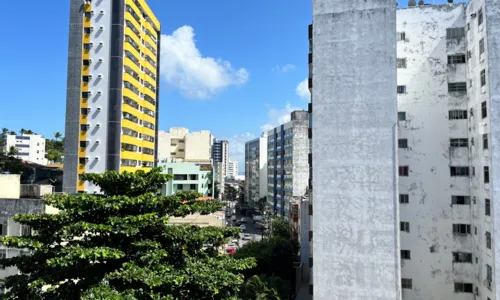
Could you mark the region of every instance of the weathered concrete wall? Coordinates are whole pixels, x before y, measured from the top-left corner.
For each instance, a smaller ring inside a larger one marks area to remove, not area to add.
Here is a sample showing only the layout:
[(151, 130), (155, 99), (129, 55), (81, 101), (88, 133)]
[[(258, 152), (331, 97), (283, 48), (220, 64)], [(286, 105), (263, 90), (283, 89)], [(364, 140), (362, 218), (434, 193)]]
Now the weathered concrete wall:
[(0, 198), (19, 198), (20, 196), (20, 175), (10, 174), (0, 174)]
[[(480, 205), (474, 215), (474, 221), (479, 224), (476, 242), (479, 260), (476, 266), (479, 290), (483, 300), (487, 297), (493, 300), (500, 299), (500, 248), (500, 210), (497, 205), (500, 200), (500, 71), (500, 0), (474, 0), (469, 5), (467, 17), (471, 18), (472, 12), (477, 14), (481, 8), (484, 13), (484, 24), (478, 24), (477, 18), (468, 20), (471, 25), (470, 49), (474, 58), (468, 73), (473, 76), (474, 96), (475, 101), (470, 101), (470, 107), (477, 111), (471, 131), (477, 141), (481, 141), (484, 133), (488, 134), (490, 146), (488, 150), (484, 150), (481, 143), (476, 144), (473, 162), (482, 180), (473, 184), (473, 191), (477, 196), (477, 201)], [(485, 215), (484, 204), (485, 199), (490, 199), (492, 207), (491, 217)], [(490, 184), (484, 184), (483, 166), (489, 166), (490, 172)], [(481, 104), (485, 100), (488, 110), (488, 118), (480, 118)], [(492, 250), (486, 247), (485, 235), (486, 231), (492, 233)], [(491, 281), (491, 290), (488, 282), (486, 266), (492, 266), (493, 274)], [(480, 82), (480, 73), (483, 69), (486, 73), (486, 85), (481, 87)], [(484, 39), (485, 53), (479, 54), (479, 43), (480, 39)]]
[(312, 132), (314, 211), (313, 229), (314, 265), (314, 300), (349, 299), (391, 300), (400, 299), (400, 269), (398, 233), (397, 182), (396, 171), (397, 155), (395, 148), (397, 114), (396, 93), (396, 21), (395, 2), (391, 0), (363, 1), (341, 0), (313, 0), (313, 93), (314, 103)]
[(468, 138), (467, 119), (449, 120), (449, 110), (467, 110), (467, 92), (448, 93), (448, 82), (466, 82), (466, 64), (448, 64), (447, 55), (466, 54), (466, 37), (447, 40), (447, 28), (465, 27), (465, 4), (434, 5), (397, 10), (397, 32), (405, 32), (406, 40), (397, 42), (397, 51), (398, 59), (406, 59), (406, 68), (398, 68), (398, 85), (406, 85), (406, 94), (398, 94), (398, 112), (406, 112), (406, 121), (398, 121), (398, 139), (407, 139), (408, 147), (398, 149), (399, 166), (409, 166), (409, 175), (399, 177), (399, 193), (409, 197), (409, 203), (400, 205), (400, 221), (409, 222), (411, 232), (400, 232), (400, 250), (410, 250), (411, 259), (402, 259), (401, 277), (412, 279), (412, 289), (402, 288), (402, 295), (405, 300), (471, 299), (472, 293), (454, 293), (454, 282), (473, 283), (473, 266), (469, 263), (454, 264), (452, 251), (471, 252), (473, 247), (471, 234), (463, 236), (454, 236), (452, 230), (454, 224), (471, 224), (470, 205), (451, 205), (452, 196), (469, 196), (469, 177), (450, 177), (450, 166), (469, 166), (469, 147), (450, 148), (450, 138)]

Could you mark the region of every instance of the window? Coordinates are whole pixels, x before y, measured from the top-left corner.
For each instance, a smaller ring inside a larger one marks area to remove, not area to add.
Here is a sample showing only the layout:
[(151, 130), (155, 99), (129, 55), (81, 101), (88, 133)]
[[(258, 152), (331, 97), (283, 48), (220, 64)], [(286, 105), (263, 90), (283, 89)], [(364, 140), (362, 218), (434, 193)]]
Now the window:
[(486, 150), (488, 149), (488, 134), (486, 133), (487, 134), (483, 134), (483, 149)]
[(176, 155), (176, 152), (171, 152), (170, 155)]
[(409, 202), (409, 195), (407, 194), (399, 194), (399, 200), (400, 204), (408, 204)]
[(402, 278), (401, 281), (401, 287), (404, 289), (412, 289), (412, 279), (406, 278)]
[(479, 53), (482, 54), (485, 52), (484, 38), (480, 40), (479, 43)]
[(401, 259), (403, 259), (410, 260), (411, 258), (411, 254), (410, 250), (401, 250)]
[(405, 94), (406, 92), (406, 86), (404, 85), (398, 85), (397, 88), (397, 93), (400, 94)]
[(483, 22), (483, 13), (482, 9), (480, 9), (477, 14), (478, 18), (478, 25), (481, 25)]
[[(3, 249), (1, 249), (0, 252), (0, 259), (6, 259), (7, 257), (7, 250)], [(0, 269), (5, 270), (5, 267), (2, 265), (0, 265)]]
[(88, 114), (90, 110), (89, 108), (81, 108), (81, 114), (85, 116), (88, 115)]
[(31, 227), (26, 225), (21, 225), (21, 236), (31, 236), (32, 234)]
[(8, 234), (8, 222), (6, 218), (0, 218), (0, 236), (7, 236)]
[(89, 92), (82, 92), (82, 98), (89, 98), (90, 94)]
[(454, 166), (450, 167), (450, 176), (469, 176), (469, 167), (465, 166)]
[(488, 281), (492, 281), (492, 267), (490, 265), (486, 264), (486, 280)]
[(453, 148), (464, 147), (468, 147), (468, 139), (466, 138), (451, 138), (450, 141), (450, 147)]
[(461, 38), (465, 36), (465, 27), (460, 27), (458, 28), (447, 28), (447, 39), (457, 39)]
[(183, 185), (182, 184), (178, 184), (177, 186), (177, 190), (183, 190)]
[(85, 12), (84, 15), (85, 18), (90, 19), (92, 15), (93, 12), (91, 11), (89, 12)]
[(92, 45), (91, 43), (84, 43), (83, 46), (83, 48), (85, 51), (89, 51), (91, 49)]
[(84, 30), (85, 35), (86, 34), (90, 34), (92, 31), (92, 27), (85, 27)]
[(399, 166), (399, 176), (410, 176), (408, 175), (409, 173), (409, 167), (407, 166)]
[(176, 146), (178, 145), (174, 142), (171, 142), (171, 146)]
[(89, 66), (90, 64), (90, 60), (86, 59), (84, 59), (83, 62), (83, 66)]
[(487, 231), (485, 234), (486, 240), (486, 247), (489, 249), (491, 249), (491, 233)]
[(470, 205), (470, 196), (453, 196), (453, 195), (451, 196), (452, 200), (452, 205)]
[(407, 232), (409, 233), (410, 231), (410, 226), (409, 222), (400, 222), (400, 231)]
[(472, 263), (472, 253), (466, 252), (453, 252), (453, 262), (456, 263)]
[(453, 224), (453, 234), (462, 235), (470, 234), (471, 232), (471, 225), (469, 224)]
[(83, 82), (88, 83), (90, 78), (88, 75), (84, 75), (83, 77), (82, 75), (82, 80)]
[(489, 199), (485, 199), (485, 215), (487, 216), (491, 216), (491, 203)]
[(79, 159), (79, 164), (86, 164), (88, 160), (88, 158), (82, 157), (80, 158)]
[(406, 68), (406, 58), (397, 58), (397, 68)]
[(449, 113), (449, 118), (450, 120), (459, 119), (467, 119), (467, 110), (450, 110)]
[(486, 75), (485, 70), (482, 70), (480, 73), (481, 86), (485, 86), (486, 84)]
[(196, 190), (197, 189), (196, 184), (190, 184), (190, 190)]
[(458, 54), (454, 55), (449, 55), (448, 58), (448, 64), (461, 64), (466, 63), (466, 58), (465, 54)]
[(456, 293), (473, 293), (473, 284), (471, 283), (461, 283), (455, 282), (454, 284), (454, 288)]
[(90, 125), (86, 124), (81, 124), (80, 127), (81, 131), (88, 131), (88, 130), (90, 127)]
[(487, 105), (486, 101), (483, 101), (481, 104), (481, 114), (483, 119), (487, 117)]
[(398, 112), (398, 121), (405, 121), (406, 119), (406, 112)]
[(184, 152), (184, 149), (180, 149), (177, 151), (181, 152)]
[(408, 148), (408, 140), (406, 139), (398, 139), (398, 147), (401, 148)]
[(485, 184), (489, 183), (489, 166), (484, 166), (484, 182)]
[(405, 41), (406, 39), (406, 37), (405, 32), (397, 32), (397, 41)]
[(466, 92), (467, 90), (467, 86), (466, 82), (456, 82), (454, 83), (448, 83), (448, 92)]

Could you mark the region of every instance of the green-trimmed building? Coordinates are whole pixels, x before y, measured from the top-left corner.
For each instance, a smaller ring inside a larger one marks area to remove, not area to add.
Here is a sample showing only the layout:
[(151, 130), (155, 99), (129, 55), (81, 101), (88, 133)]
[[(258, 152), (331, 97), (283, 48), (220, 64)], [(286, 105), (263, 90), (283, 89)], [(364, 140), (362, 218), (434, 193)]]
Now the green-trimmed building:
[(184, 162), (176, 162), (173, 160), (167, 160), (159, 163), (159, 167), (164, 169), (163, 173), (171, 174), (175, 177), (165, 184), (162, 189), (162, 195), (168, 196), (174, 194), (179, 191), (196, 191), (200, 193), (205, 197), (213, 197), (214, 191), (214, 186), (213, 169), (210, 163)]

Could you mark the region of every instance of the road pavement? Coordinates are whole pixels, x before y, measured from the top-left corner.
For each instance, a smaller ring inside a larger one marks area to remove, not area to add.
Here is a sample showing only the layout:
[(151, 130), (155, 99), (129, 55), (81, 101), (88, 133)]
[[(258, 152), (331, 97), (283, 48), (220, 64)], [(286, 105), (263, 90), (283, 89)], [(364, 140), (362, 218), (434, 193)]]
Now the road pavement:
[[(246, 226), (246, 230), (239, 234), (239, 237), (232, 240), (231, 241), (227, 247), (235, 248), (236, 250), (240, 248), (246, 244), (251, 241), (260, 241), (262, 237), (262, 233), (261, 229), (256, 228), (251, 218), (246, 218), (247, 222), (243, 224), (247, 225)], [(236, 213), (237, 220), (241, 220), (244, 216), (237, 214)], [(234, 227), (239, 227), (239, 225), (234, 225)]]

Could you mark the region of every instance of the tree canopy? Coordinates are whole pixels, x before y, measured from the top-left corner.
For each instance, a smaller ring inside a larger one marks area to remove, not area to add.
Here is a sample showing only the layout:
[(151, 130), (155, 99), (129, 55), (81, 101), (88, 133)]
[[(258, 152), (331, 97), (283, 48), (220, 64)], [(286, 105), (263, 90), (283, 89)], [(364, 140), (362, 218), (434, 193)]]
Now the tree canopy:
[(4, 284), (8, 290), (5, 299), (186, 299), (236, 299), (244, 282), (243, 271), (256, 266), (253, 258), (237, 259), (222, 253), (218, 248), (240, 230), (235, 228), (200, 227), (191, 225), (168, 225), (169, 217), (178, 217), (193, 213), (209, 214), (222, 207), (219, 201), (198, 201), (199, 194), (195, 192), (182, 192), (172, 196), (157, 196), (155, 192), (158, 186), (166, 182), (171, 176), (162, 174), (158, 168), (148, 173), (142, 171), (121, 174), (111, 171), (101, 174), (84, 174), (80, 177), (101, 187), (102, 195), (76, 194), (54, 194), (46, 197), (46, 203), (60, 210), (59, 214), (17, 215), (14, 221), (30, 226), (34, 232), (33, 236), (13, 237), (0, 237), (0, 244), (9, 247), (33, 250), (32, 256), (21, 256), (0, 260), (0, 265), (15, 266), (20, 270), (20, 274), (7, 277)]

